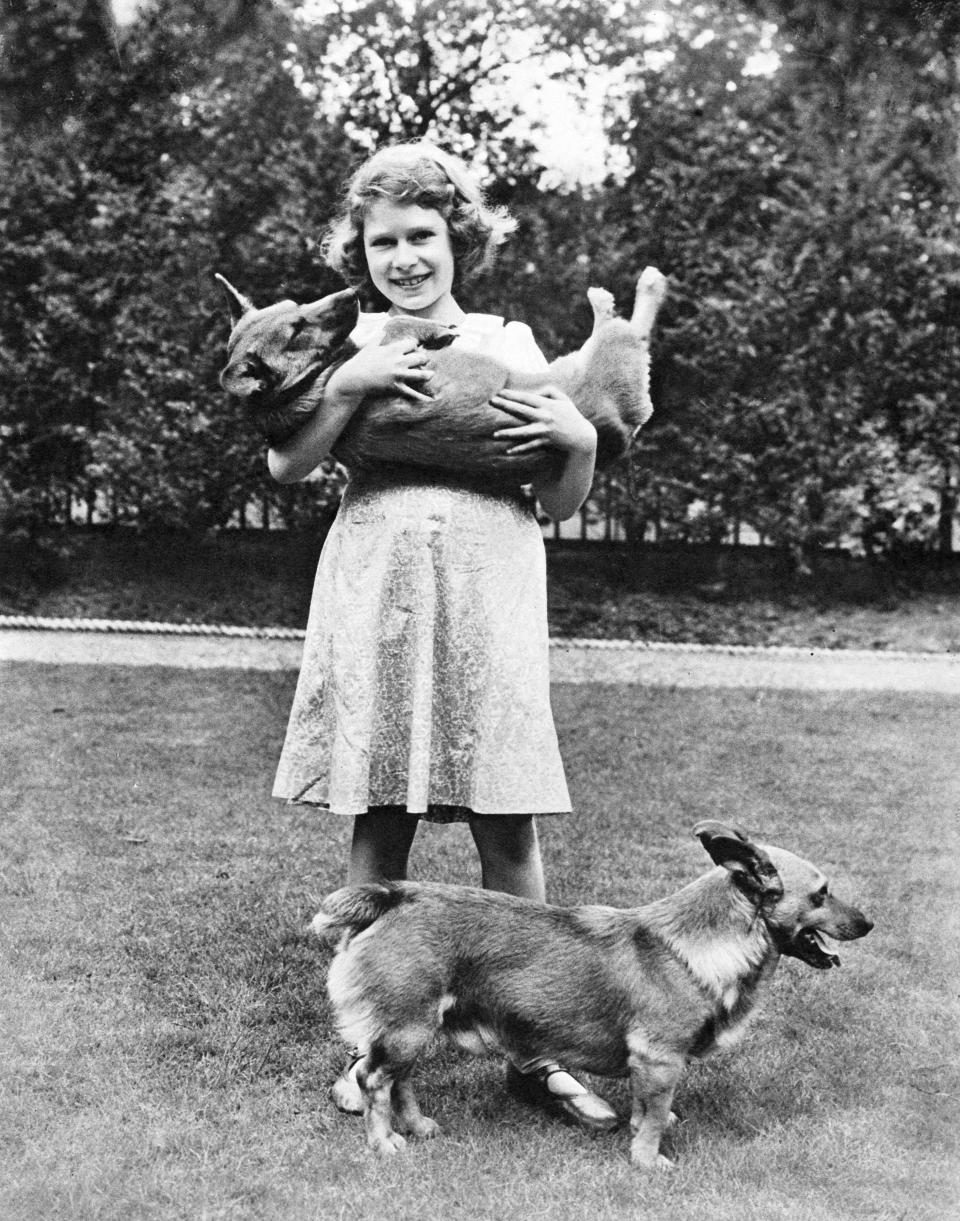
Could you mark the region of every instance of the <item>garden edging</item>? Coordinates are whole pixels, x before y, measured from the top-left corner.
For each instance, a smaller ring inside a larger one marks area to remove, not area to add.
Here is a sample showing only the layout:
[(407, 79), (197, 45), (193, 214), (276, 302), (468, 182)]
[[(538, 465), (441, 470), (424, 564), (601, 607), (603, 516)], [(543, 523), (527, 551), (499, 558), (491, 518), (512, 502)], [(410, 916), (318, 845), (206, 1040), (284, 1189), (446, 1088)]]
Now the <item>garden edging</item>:
[[(653, 686), (700, 687), (747, 687), (779, 689), (927, 691), (960, 696), (960, 654), (828, 649), (793, 646), (719, 645), (691, 643), (553, 637), (551, 641), (551, 670), (554, 683), (638, 683)], [(98, 619), (56, 619), (22, 615), (0, 615), (0, 661), (57, 664), (129, 665), (266, 670), (297, 670), (304, 636), (301, 629)]]

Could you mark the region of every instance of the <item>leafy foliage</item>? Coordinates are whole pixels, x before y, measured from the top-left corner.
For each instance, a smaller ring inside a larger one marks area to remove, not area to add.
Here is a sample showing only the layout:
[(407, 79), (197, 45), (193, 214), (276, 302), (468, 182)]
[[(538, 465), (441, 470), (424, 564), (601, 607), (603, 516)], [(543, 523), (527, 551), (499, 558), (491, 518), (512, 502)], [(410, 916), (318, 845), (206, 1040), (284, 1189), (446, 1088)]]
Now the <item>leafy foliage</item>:
[[(958, 23), (952, 5), (888, 0), (837, 7), (820, 0), (728, 0), (667, 6), (656, 23), (639, 0), (619, 6), (576, 0), (555, 4), (346, 0), (304, 7), (261, 0), (159, 0), (126, 29), (114, 29), (100, 0), (28, 0), (0, 17), (0, 442), (0, 514), (28, 532), (81, 514), (144, 526), (215, 528), (251, 518), (302, 526), (328, 513), (340, 492), (335, 468), (292, 490), (269, 483), (259, 445), (225, 402), (216, 380), (227, 323), (212, 273), (219, 269), (259, 303), (284, 295), (308, 300), (336, 286), (318, 258), (318, 239), (351, 165), (379, 140), (428, 135), (486, 166), (492, 196), (516, 214), (520, 228), (497, 268), (475, 284), (471, 306), (527, 319), (551, 355), (580, 341), (589, 327), (588, 284), (606, 284), (628, 310), (637, 271), (654, 262), (672, 279), (654, 358), (655, 415), (631, 463), (597, 489), (637, 536), (723, 539), (747, 524), (802, 558), (825, 543), (881, 555), (906, 546), (950, 548), (957, 478), (957, 341), (960, 253), (953, 234), (960, 204), (956, 153)], [(609, 136), (626, 172), (598, 186), (548, 183), (537, 158), (536, 131), (516, 124), (522, 100), (516, 82), (563, 80), (579, 91), (599, 69), (609, 73)], [(779, 52), (780, 69), (764, 74), (749, 67), (757, 51)]]
[(875, 77), (850, 84), (842, 118), (795, 83), (807, 70), (788, 62), (775, 77), (743, 77), (736, 62), (742, 41), (736, 22), (700, 49), (681, 30), (670, 73), (646, 71), (639, 79), (625, 133), (635, 170), (624, 191), (625, 234), (632, 246), (653, 255), (677, 284), (660, 347), (665, 363), (660, 410), (638, 456), (645, 492), (625, 509), (641, 519), (667, 516), (667, 530), (686, 536), (723, 537), (732, 523), (745, 522), (801, 556), (817, 545), (840, 543), (870, 552), (932, 540), (941, 526), (938, 490), (954, 476), (958, 440), (955, 409), (957, 363), (947, 338), (956, 328), (955, 304), (959, 249), (949, 240), (958, 201), (954, 184), (941, 177), (934, 188), (920, 186), (914, 163), (890, 153), (907, 143), (920, 106), (899, 114), (885, 88), (882, 106)]

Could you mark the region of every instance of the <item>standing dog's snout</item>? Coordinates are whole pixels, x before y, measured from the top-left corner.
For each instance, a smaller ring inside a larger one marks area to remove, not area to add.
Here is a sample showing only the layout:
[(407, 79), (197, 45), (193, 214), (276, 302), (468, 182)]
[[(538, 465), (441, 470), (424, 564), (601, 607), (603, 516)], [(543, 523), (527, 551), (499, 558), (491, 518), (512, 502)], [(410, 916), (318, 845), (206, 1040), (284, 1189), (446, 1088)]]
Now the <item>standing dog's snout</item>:
[(824, 918), (817, 922), (819, 929), (834, 940), (843, 941), (852, 941), (866, 936), (874, 926), (874, 922), (858, 909), (849, 904), (830, 896)]

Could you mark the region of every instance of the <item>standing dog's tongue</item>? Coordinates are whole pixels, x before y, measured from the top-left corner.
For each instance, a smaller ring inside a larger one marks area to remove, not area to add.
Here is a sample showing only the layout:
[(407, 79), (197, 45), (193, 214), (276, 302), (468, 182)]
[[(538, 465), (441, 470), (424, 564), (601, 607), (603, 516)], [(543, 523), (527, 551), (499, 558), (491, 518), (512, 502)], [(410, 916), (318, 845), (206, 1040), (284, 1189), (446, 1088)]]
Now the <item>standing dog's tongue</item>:
[(820, 934), (812, 929), (805, 929), (798, 934), (789, 947), (785, 948), (783, 952), (791, 956), (797, 957), (814, 967), (818, 969), (828, 969), (841, 966), (840, 957), (829, 951)]

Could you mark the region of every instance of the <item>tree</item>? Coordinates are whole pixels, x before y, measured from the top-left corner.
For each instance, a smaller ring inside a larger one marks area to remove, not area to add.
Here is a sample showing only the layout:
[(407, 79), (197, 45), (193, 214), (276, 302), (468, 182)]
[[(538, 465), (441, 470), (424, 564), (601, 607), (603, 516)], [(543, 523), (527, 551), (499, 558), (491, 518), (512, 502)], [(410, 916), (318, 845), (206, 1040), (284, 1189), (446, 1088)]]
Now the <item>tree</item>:
[[(0, 308), (6, 371), (1, 390), (6, 499), (41, 520), (64, 521), (76, 500), (105, 501), (115, 519), (165, 525), (223, 525), (257, 491), (292, 512), (301, 498), (269, 488), (257, 441), (231, 416), (215, 381), (227, 321), (213, 282), (213, 270), (245, 265), (250, 290), (278, 294), (287, 276), (305, 278), (321, 209), (328, 207), (342, 138), (320, 123), (287, 69), (289, 24), (273, 6), (246, 4), (259, 20), (236, 34), (229, 5), (194, 6), (170, 3), (151, 11), (115, 45), (102, 21), (64, 28), (58, 4), (42, 0), (4, 30), (10, 46), (8, 110), (18, 127), (4, 133), (0, 221), (4, 238)], [(71, 87), (31, 108), (21, 66), (39, 45), (48, 46), (50, 63), (68, 62)]]
[[(910, 163), (890, 163), (889, 107), (878, 108), (875, 81), (846, 91), (844, 124), (857, 123), (853, 140), (824, 99), (815, 106), (814, 77), (800, 90), (790, 67), (768, 77), (743, 77), (741, 66), (756, 32), (740, 17), (714, 23), (714, 39), (678, 30), (667, 66), (639, 73), (630, 121), (623, 132), (635, 167), (621, 195), (625, 241), (662, 264), (676, 282), (661, 332), (661, 407), (643, 440), (638, 463), (646, 489), (633, 513), (661, 517), (666, 493), (678, 533), (722, 537), (734, 522), (747, 521), (800, 557), (824, 543), (888, 549), (898, 540), (932, 540), (929, 490), (940, 484), (944, 427), (956, 445), (955, 415), (942, 410), (956, 392), (957, 362), (931, 339), (949, 319), (956, 265), (943, 229), (958, 204), (951, 182), (939, 180), (937, 192), (920, 195)], [(888, 82), (901, 78), (888, 67)]]
[[(212, 273), (219, 269), (259, 303), (284, 295), (306, 300), (336, 285), (318, 258), (318, 242), (348, 170), (377, 140), (426, 134), (476, 160), (520, 224), (496, 269), (472, 287), (471, 306), (527, 319), (551, 355), (579, 343), (591, 325), (586, 286), (603, 283), (628, 310), (638, 270), (654, 262), (673, 283), (658, 329), (653, 375), (656, 412), (632, 464), (609, 479), (636, 536), (652, 521), (675, 538), (719, 538), (746, 521), (799, 556), (820, 544), (845, 542), (881, 553), (913, 540), (927, 547), (951, 533), (957, 475), (956, 342), (958, 293), (956, 16), (946, 3), (923, 6), (890, 0), (839, 6), (816, 0), (723, 0), (653, 9), (638, 0), (619, 6), (576, 0), (554, 5), (470, 0), (340, 0), (323, 8), (259, 0), (159, 0), (126, 30), (113, 30), (102, 3), (26, 0), (1, 18), (0, 129), (0, 494), (36, 520), (63, 521), (83, 500), (138, 524), (216, 527), (242, 518), (249, 502), (294, 523), (325, 511), (338, 495), (337, 473), (292, 492), (269, 483), (259, 443), (231, 413), (216, 383), (228, 323)], [(599, 69), (610, 70), (610, 138), (630, 169), (602, 185), (546, 182), (517, 79), (583, 81)], [(756, 52), (779, 50), (777, 72), (755, 71)], [(35, 63), (46, 65), (43, 88), (33, 88)]]
[[(751, 7), (780, 22), (794, 46), (782, 69), (783, 86), (805, 99), (806, 137), (817, 135), (820, 145), (810, 160), (823, 166), (822, 178), (834, 183), (834, 195), (860, 214), (852, 225), (862, 233), (864, 216), (871, 213), (879, 229), (871, 244), (884, 261), (894, 250), (897, 256), (866, 316), (887, 335), (870, 343), (862, 371), (876, 407), (869, 431), (882, 439), (889, 479), (884, 493), (868, 482), (868, 538), (889, 545), (897, 540), (936, 541), (943, 552), (951, 551), (958, 474), (957, 365), (949, 354), (957, 349), (957, 249), (953, 239), (960, 190), (957, 131), (960, 118), (960, 9), (950, 0), (859, 0), (839, 7), (820, 0), (752, 0)], [(931, 512), (931, 494), (938, 489), (939, 505)], [(897, 497), (889, 480), (900, 483), (904, 495)], [(886, 296), (890, 307), (876, 307)]]
[(454, 151), (469, 154), (481, 149), (497, 168), (499, 139), (517, 114), (520, 99), (508, 88), (513, 73), (535, 62), (545, 78), (577, 78), (588, 66), (611, 60), (611, 49), (622, 34), (625, 47), (633, 41), (629, 31), (637, 13), (631, 4), (618, 13), (601, 0), (567, 0), (551, 5), (532, 4), (527, 0), (503, 0), (496, 4), (473, 0), (334, 0), (322, 9), (328, 58), (310, 54), (297, 63), (305, 81), (312, 83), (327, 112), (342, 111), (347, 129), (364, 148), (395, 139), (444, 135)]

